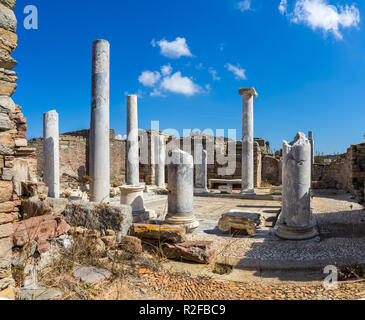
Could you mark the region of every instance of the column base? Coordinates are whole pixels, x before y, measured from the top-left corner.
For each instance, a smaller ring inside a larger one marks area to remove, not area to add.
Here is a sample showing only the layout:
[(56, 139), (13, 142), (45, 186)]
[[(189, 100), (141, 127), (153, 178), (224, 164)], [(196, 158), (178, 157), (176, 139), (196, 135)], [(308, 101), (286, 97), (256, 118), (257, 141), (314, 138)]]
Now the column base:
[(144, 205), (144, 201), (143, 194), (145, 189), (145, 185), (135, 186), (129, 185), (125, 185), (120, 187), (119, 186), (120, 192), (120, 203), (124, 205), (130, 205), (132, 208), (132, 214), (135, 215), (140, 215), (145, 213), (146, 211)]
[(169, 216), (169, 214), (168, 214), (165, 219), (165, 223), (172, 225), (175, 225), (180, 226), (185, 228), (187, 233), (192, 233), (195, 229), (199, 227), (200, 224), (199, 223), (193, 215), (193, 217)]
[(194, 188), (194, 195), (205, 194), (209, 193), (209, 190), (206, 188)]
[(315, 225), (311, 225), (307, 227), (291, 227), (279, 223), (278, 225), (277, 223), (278, 228), (275, 232), (275, 235), (280, 238), (286, 240), (308, 240), (314, 238), (319, 235), (315, 227)]
[(255, 189), (241, 189), (241, 193), (240, 191), (241, 194), (250, 195), (256, 195)]
[(149, 220), (153, 220), (157, 218), (156, 212), (153, 210), (145, 210), (142, 212), (136, 213), (134, 212), (132, 213), (133, 217), (133, 223), (139, 223), (148, 222)]

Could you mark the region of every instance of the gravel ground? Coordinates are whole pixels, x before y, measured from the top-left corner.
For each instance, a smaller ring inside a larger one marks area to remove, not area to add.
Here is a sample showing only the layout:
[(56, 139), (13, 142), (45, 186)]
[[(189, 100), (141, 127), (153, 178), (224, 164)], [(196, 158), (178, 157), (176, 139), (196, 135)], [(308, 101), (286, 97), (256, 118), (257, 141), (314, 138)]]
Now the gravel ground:
[[(128, 296), (130, 300), (137, 300), (141, 299), (152, 300), (359, 300), (365, 296), (365, 280), (361, 282), (352, 282), (340, 283), (338, 289), (325, 290), (321, 283), (310, 284), (297, 284), (293, 283), (275, 284), (256, 282), (249, 283), (211, 279), (207, 277), (193, 277), (187, 273), (173, 272), (166, 270), (160, 272), (142, 275), (139, 281), (133, 280), (124, 285), (123, 290), (123, 300)], [(121, 296), (119, 287), (112, 285), (109, 290), (105, 293), (105, 298), (110, 299), (116, 299)]]

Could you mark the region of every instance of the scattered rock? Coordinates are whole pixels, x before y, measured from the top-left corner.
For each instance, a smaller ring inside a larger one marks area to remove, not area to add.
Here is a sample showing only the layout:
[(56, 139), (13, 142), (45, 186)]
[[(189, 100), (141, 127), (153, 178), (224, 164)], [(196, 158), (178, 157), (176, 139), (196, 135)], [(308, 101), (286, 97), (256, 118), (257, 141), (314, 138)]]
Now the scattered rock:
[(16, 296), (16, 290), (14, 288), (10, 287), (4, 290), (0, 291), (0, 300), (15, 300)]
[(167, 241), (175, 243), (180, 243), (185, 241), (186, 233), (185, 228), (175, 226), (167, 225), (138, 224), (133, 224), (130, 231), (130, 235), (137, 237), (141, 239), (146, 239), (164, 242)]
[(19, 300), (42, 300), (40, 301), (49, 300), (56, 300), (61, 298), (62, 296), (62, 292), (60, 289), (56, 288), (51, 288), (45, 285), (41, 284), (40, 284), (36, 287), (25, 287), (20, 289)]
[(60, 235), (67, 234), (70, 228), (62, 215), (57, 215), (55, 216), (49, 215), (38, 217), (34, 217), (20, 222), (14, 225), (13, 244), (15, 247), (19, 247), (23, 246), (33, 240), (37, 241), (39, 253), (43, 253), (49, 250), (50, 246), (48, 240), (50, 240), (59, 237)]
[(233, 229), (244, 233), (250, 236), (256, 236), (256, 227), (261, 224), (261, 215), (256, 213), (240, 212), (229, 212), (224, 214), (223, 214), (221, 219), (219, 220), (218, 225), (219, 230), (224, 233), (232, 232)]
[(140, 239), (136, 237), (128, 236), (124, 236), (126, 237), (123, 237), (119, 246), (122, 250), (132, 253), (136, 253), (137, 254), (142, 252), (142, 243)]
[(118, 243), (124, 235), (126, 235), (132, 223), (132, 207), (118, 204), (103, 204), (88, 202), (76, 202), (78, 203), (71, 202), (66, 207), (64, 213), (66, 221), (72, 226), (79, 226), (94, 230), (100, 231), (103, 236), (106, 234), (106, 230), (112, 230), (116, 233)]
[(208, 264), (212, 263), (216, 255), (216, 249), (211, 249), (212, 241), (190, 241), (185, 243), (177, 244), (169, 244), (167, 243), (163, 245), (163, 251), (166, 257), (170, 259), (184, 260), (189, 261), (195, 262), (203, 264)]
[(78, 269), (73, 273), (74, 277), (78, 278), (85, 282), (89, 284), (94, 284), (101, 281), (108, 279), (111, 275), (112, 274), (108, 271), (104, 269), (98, 269), (94, 267), (84, 267)]
[(112, 248), (116, 246), (116, 236), (105, 236), (100, 239), (104, 242), (104, 243), (107, 248)]

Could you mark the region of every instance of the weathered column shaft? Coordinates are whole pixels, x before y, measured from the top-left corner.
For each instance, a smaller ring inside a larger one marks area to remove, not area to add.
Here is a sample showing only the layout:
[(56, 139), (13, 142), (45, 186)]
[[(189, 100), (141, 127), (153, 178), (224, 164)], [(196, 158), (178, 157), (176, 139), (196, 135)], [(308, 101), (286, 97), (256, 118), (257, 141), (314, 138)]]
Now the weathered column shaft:
[(95, 202), (108, 202), (110, 191), (110, 152), (109, 141), (110, 137), (109, 102), (109, 68), (110, 46), (108, 41), (104, 40), (97, 40), (93, 42), (92, 65), (92, 86), (91, 109), (90, 142), (90, 157), (89, 161), (90, 165), (90, 175), (92, 179), (91, 186), (91, 199)]
[(52, 198), (60, 198), (60, 185), (59, 162), (59, 117), (57, 112), (54, 110), (44, 114), (43, 133), (44, 165), (44, 181), (49, 189), (48, 195)]
[(207, 184), (207, 176), (208, 172), (207, 167), (207, 153), (208, 152), (203, 149), (202, 140), (200, 139), (195, 139), (194, 142), (194, 148), (195, 170), (195, 186), (196, 192), (206, 192), (208, 191)]
[(311, 187), (311, 145), (303, 133), (298, 133), (293, 142), (289, 143), (285, 141), (283, 143), (283, 166), (282, 170), (283, 178), (283, 185), (282, 200), (283, 206), (278, 223), (279, 227), (276, 233), (279, 237), (286, 239), (300, 240), (310, 238), (316, 235), (312, 221), (310, 189)]
[(242, 193), (254, 193), (254, 120), (253, 99), (258, 96), (254, 88), (244, 88), (239, 91), (243, 101), (243, 109), (242, 132)]
[(166, 152), (165, 137), (162, 135), (158, 135), (154, 137), (155, 141), (155, 158), (156, 156), (155, 163), (155, 183), (157, 187), (164, 188), (165, 186), (165, 172)]
[(196, 220), (193, 212), (194, 202), (194, 186), (193, 175), (194, 165), (193, 157), (189, 154), (181, 150), (173, 150), (169, 155), (170, 159), (170, 163), (168, 167), (168, 183), (169, 187), (168, 204), (168, 213), (165, 220), (168, 224), (182, 225), (189, 231), (196, 228), (199, 224)]
[(138, 122), (138, 116), (137, 95), (128, 95), (127, 98), (127, 142), (126, 146), (127, 150), (126, 179), (127, 185), (132, 185), (136, 186), (140, 184), (139, 179), (139, 157)]

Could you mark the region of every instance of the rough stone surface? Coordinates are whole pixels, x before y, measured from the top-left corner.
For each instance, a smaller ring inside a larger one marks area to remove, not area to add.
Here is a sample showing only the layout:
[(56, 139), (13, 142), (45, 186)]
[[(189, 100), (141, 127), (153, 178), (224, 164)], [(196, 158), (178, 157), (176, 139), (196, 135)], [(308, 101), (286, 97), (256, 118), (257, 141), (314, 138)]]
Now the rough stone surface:
[(69, 231), (70, 227), (65, 221), (64, 216), (60, 215), (53, 216), (51, 215), (44, 215), (44, 216), (27, 219), (16, 224), (14, 224), (14, 232), (12, 237), (13, 241), (13, 246), (20, 247), (32, 241), (36, 241), (38, 244), (38, 251), (42, 253), (46, 252), (50, 247), (48, 240), (53, 239), (65, 234)]
[(212, 263), (215, 257), (216, 253), (216, 249), (211, 249), (212, 241), (192, 241), (179, 244), (171, 244), (167, 243), (163, 245), (163, 251), (165, 256), (170, 259), (174, 259), (181, 260), (190, 261), (203, 264), (208, 264)]
[(175, 243), (179, 243), (184, 242), (186, 234), (185, 228), (175, 226), (165, 225), (140, 224), (139, 224), (133, 224), (130, 230), (130, 234), (141, 239), (158, 240), (162, 242), (167, 241)]
[(45, 285), (41, 284), (37, 285), (39, 286), (33, 287), (25, 287), (20, 289), (19, 300), (35, 300), (39, 301), (52, 300), (58, 300), (63, 297), (62, 296), (62, 292), (60, 289), (56, 288), (51, 288)]
[(99, 269), (92, 267), (83, 267), (85, 268), (80, 268), (75, 271), (73, 275), (74, 275), (74, 277), (78, 278), (85, 282), (89, 284), (94, 284), (107, 279), (111, 276), (110, 272), (104, 269)]
[(231, 232), (234, 230), (244, 231), (243, 232), (250, 236), (256, 236), (256, 227), (261, 224), (261, 215), (256, 213), (242, 212), (234, 211), (223, 214), (221, 218), (218, 223), (218, 228), (224, 233)]
[(56, 199), (52, 198), (48, 198), (43, 201), (39, 200), (37, 197), (33, 197), (26, 200), (22, 201), (21, 210), (22, 215), (26, 218), (41, 216), (48, 214), (56, 215), (63, 214), (66, 208), (67, 204), (69, 204), (69, 200), (62, 198)]
[(132, 210), (130, 206), (128, 206), (117, 204), (106, 205), (96, 203), (82, 202), (75, 203), (69, 203), (66, 207), (64, 213), (66, 221), (72, 226), (79, 226), (100, 231), (104, 236), (107, 230), (112, 230), (116, 232), (118, 242), (120, 242), (121, 238), (126, 235), (132, 223)]
[(120, 245), (119, 246), (121, 249), (131, 253), (141, 253), (142, 251), (142, 244), (141, 239), (131, 236), (124, 236), (121, 241)]

